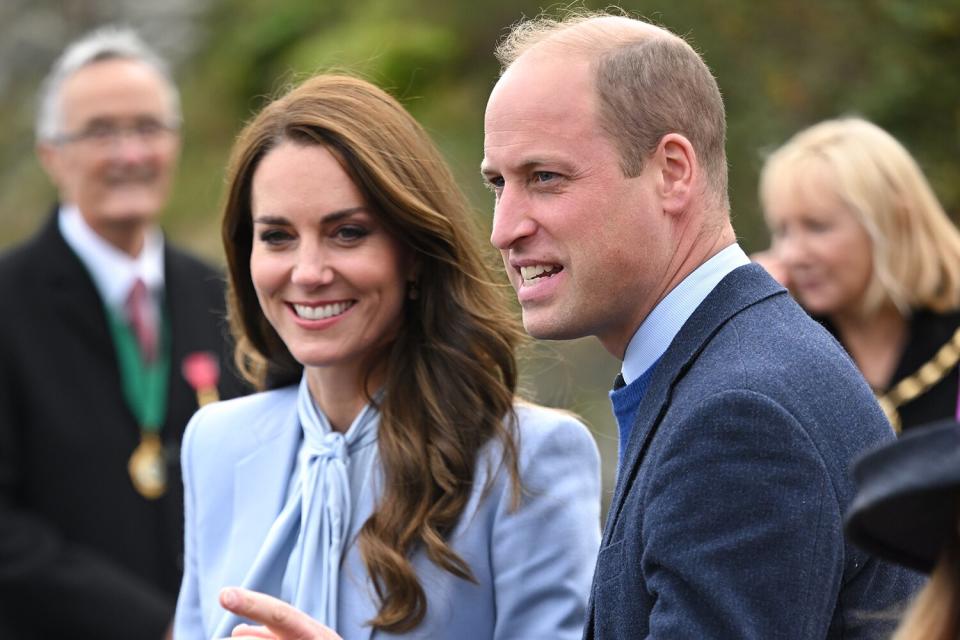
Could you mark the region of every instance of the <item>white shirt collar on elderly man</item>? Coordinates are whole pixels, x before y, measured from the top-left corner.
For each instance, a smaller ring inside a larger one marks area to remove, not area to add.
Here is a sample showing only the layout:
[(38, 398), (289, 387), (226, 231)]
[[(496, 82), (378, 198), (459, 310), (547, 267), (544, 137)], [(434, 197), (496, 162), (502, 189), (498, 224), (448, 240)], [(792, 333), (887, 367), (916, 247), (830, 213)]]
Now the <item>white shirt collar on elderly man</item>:
[(158, 228), (152, 228), (147, 231), (143, 250), (134, 258), (116, 248), (101, 237), (87, 224), (77, 207), (72, 205), (62, 205), (58, 215), (58, 227), (66, 242), (86, 267), (103, 301), (110, 307), (116, 309), (122, 308), (134, 282), (138, 277), (145, 283), (154, 301), (158, 300), (164, 288), (164, 237)]

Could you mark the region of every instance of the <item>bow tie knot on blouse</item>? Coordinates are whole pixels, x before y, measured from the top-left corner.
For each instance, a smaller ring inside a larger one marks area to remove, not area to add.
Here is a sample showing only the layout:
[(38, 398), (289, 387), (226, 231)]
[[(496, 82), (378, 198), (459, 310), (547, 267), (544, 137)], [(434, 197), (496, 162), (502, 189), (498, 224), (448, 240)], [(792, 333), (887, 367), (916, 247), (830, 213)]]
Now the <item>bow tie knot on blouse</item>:
[[(329, 627), (336, 629), (340, 567), (348, 542), (352, 511), (348, 465), (351, 454), (376, 442), (379, 417), (375, 401), (363, 408), (345, 433), (334, 431), (329, 421), (313, 400), (304, 375), (297, 397), (297, 413), (303, 433), (303, 441), (285, 504), (263, 544), (242, 586), (275, 595)], [(222, 619), (215, 637), (227, 636), (239, 620), (230, 614)]]
[(318, 440), (305, 434), (305, 449), (308, 461), (311, 462), (315, 458), (321, 458), (338, 461), (345, 464), (348, 457), (347, 442), (345, 437), (342, 433), (336, 432), (331, 432), (322, 435)]

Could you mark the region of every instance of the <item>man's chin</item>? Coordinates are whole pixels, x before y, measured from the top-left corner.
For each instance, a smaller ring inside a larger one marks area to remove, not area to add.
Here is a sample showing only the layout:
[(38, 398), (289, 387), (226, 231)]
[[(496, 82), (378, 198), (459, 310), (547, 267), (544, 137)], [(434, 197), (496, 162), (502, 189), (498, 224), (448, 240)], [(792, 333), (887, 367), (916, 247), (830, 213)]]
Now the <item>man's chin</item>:
[(103, 211), (103, 219), (118, 225), (141, 225), (153, 223), (159, 216), (164, 203), (154, 198), (127, 198), (108, 204)]
[(533, 314), (523, 313), (523, 325), (526, 332), (532, 337), (539, 340), (566, 340), (584, 337), (586, 333), (578, 331), (576, 327), (557, 318), (547, 317), (543, 314)]

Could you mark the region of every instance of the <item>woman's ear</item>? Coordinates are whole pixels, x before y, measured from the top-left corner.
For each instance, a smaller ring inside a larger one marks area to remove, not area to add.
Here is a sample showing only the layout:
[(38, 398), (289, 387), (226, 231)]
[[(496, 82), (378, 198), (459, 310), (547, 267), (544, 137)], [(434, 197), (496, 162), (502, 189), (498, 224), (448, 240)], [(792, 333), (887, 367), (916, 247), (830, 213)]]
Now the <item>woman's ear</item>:
[(419, 281), (422, 266), (420, 260), (411, 252), (408, 253), (404, 261), (405, 279), (408, 281)]
[(419, 298), (420, 294), (420, 276), (421, 268), (420, 261), (412, 257), (408, 259), (408, 265), (406, 270), (407, 292), (408, 299), (415, 300)]

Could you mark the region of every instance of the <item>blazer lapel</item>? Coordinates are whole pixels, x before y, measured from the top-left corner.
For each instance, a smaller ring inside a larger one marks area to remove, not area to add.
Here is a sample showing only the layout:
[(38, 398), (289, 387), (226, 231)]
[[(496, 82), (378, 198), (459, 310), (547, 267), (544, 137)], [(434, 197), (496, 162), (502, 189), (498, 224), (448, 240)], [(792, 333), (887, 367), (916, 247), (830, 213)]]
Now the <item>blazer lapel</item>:
[[(84, 358), (94, 355), (102, 358), (113, 370), (117, 371), (116, 359), (102, 300), (85, 266), (67, 244), (59, 230), (56, 209), (34, 241), (44, 261), (38, 263), (38, 285), (45, 293), (34, 292), (30, 295), (47, 295), (50, 301), (53, 317), (69, 317), (71, 322), (63, 324), (71, 333), (70, 341), (77, 339), (81, 344), (88, 343), (91, 347), (84, 350)], [(117, 373), (116, 383), (119, 392), (119, 373)]]
[[(255, 442), (252, 447), (252, 452), (236, 464), (234, 470), (234, 497), (233, 514), (234, 520), (228, 545), (228, 556), (224, 565), (230, 578), (227, 582), (231, 584), (242, 584), (272, 526), (283, 507), (297, 451), (300, 445), (301, 434), (295, 401), (285, 395), (283, 401), (289, 408), (289, 412), (281, 419), (267, 420), (253, 427)], [(278, 402), (277, 407), (284, 405)]]
[(787, 293), (759, 265), (751, 264), (736, 269), (725, 277), (692, 314), (662, 357), (655, 371), (649, 387), (638, 409), (622, 463), (605, 525), (601, 548), (608, 545), (621, 511), (626, 494), (633, 483), (650, 442), (669, 405), (673, 389), (677, 383), (686, 373), (715, 333), (731, 318), (744, 309), (770, 296)]

